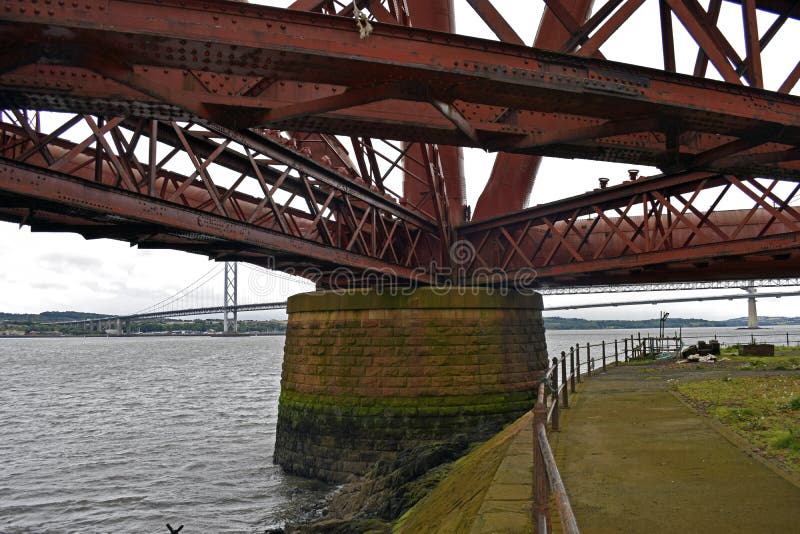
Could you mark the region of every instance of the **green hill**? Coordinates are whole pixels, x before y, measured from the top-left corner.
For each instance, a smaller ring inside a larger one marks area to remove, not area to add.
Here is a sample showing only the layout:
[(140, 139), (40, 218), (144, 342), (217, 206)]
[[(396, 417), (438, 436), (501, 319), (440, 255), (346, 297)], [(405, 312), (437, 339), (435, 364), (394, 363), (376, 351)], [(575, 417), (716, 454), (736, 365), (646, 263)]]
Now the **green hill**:
[[(545, 317), (544, 321), (546, 329), (559, 330), (565, 330), (622, 329), (651, 328), (659, 328), (659, 318), (635, 320), (614, 319), (604, 320), (590, 320), (577, 318)], [(746, 327), (748, 323), (747, 317), (742, 317), (716, 321), (693, 318), (677, 318), (669, 317), (666, 324), (667, 328), (674, 329), (680, 327)], [(800, 318), (792, 317), (769, 317), (758, 317), (760, 327), (772, 326), (800, 325)]]

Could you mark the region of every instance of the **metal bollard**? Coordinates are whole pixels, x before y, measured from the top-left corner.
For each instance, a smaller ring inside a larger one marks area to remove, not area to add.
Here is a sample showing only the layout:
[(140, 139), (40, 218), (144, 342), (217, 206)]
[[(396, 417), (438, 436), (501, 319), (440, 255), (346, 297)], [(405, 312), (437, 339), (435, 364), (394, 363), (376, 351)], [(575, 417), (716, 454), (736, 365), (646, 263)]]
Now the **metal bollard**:
[(569, 406), (567, 380), (566, 359), (566, 355), (565, 351), (561, 351), (561, 370), (562, 372), (561, 383), (563, 386), (562, 401), (564, 408), (568, 408)]
[(605, 374), (606, 370), (606, 347), (604, 339), (602, 342), (602, 363), (603, 371)]
[(560, 406), (558, 394), (558, 359), (553, 357), (552, 362), (554, 369), (551, 378), (551, 390), (553, 406), (554, 406), (551, 424), (552, 424), (552, 430), (557, 431), (559, 430), (559, 426)]
[(592, 374), (592, 363), (590, 347), (591, 349), (589, 342), (586, 343), (587, 359), (587, 373), (590, 377)]
[(576, 386), (575, 365), (575, 354), (574, 347), (570, 347), (570, 388), (572, 393), (576, 393)]

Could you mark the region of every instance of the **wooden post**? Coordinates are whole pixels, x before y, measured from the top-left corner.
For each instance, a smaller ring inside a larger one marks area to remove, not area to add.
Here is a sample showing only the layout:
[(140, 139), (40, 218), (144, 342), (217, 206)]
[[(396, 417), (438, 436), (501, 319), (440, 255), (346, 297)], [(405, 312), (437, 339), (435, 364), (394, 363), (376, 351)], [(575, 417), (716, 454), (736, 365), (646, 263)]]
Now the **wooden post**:
[(560, 404), (558, 394), (558, 358), (552, 358), (552, 364), (554, 368), (551, 377), (551, 391), (553, 406), (553, 413), (551, 423), (552, 430), (557, 431), (559, 430)]
[(619, 366), (619, 360), (618, 355), (619, 357), (618, 346), (618, 341), (616, 338), (614, 341), (614, 354), (615, 366)]
[(602, 363), (603, 371), (605, 374), (606, 370), (606, 347), (605, 342), (606, 341), (602, 340)]
[(789, 333), (787, 331), (786, 336), (786, 346), (789, 347), (790, 345), (789, 337)]
[(587, 373), (590, 377), (592, 373), (592, 363), (590, 347), (591, 347), (589, 342), (586, 343), (587, 359)]
[(580, 365), (580, 345), (576, 343), (575, 349), (576, 363), (577, 379), (578, 383), (581, 383), (582, 379), (581, 380)]
[(574, 393), (576, 392), (576, 387), (575, 364), (575, 352), (574, 347), (570, 347), (570, 384), (571, 392)]
[(627, 338), (625, 338), (623, 339), (624, 343), (624, 361), (627, 362), (628, 360), (628, 342)]
[(544, 462), (544, 458), (538, 436), (537, 428), (541, 425), (546, 425), (547, 412), (546, 399), (546, 395), (543, 395), (544, 402), (537, 402), (534, 409), (533, 432), (533, 487), (532, 520), (536, 534), (549, 534), (546, 532), (542, 532), (539, 526), (542, 522), (540, 522), (540, 518), (544, 518), (544, 523), (549, 525), (550, 499), (550, 487)]
[(635, 359), (636, 355), (635, 349), (634, 338), (633, 334), (631, 334), (631, 344), (630, 342), (631, 348), (631, 359)]
[(568, 389), (568, 384), (566, 362), (566, 355), (565, 351), (561, 351), (561, 368), (562, 374), (561, 383), (563, 386), (562, 401), (564, 408), (569, 408)]

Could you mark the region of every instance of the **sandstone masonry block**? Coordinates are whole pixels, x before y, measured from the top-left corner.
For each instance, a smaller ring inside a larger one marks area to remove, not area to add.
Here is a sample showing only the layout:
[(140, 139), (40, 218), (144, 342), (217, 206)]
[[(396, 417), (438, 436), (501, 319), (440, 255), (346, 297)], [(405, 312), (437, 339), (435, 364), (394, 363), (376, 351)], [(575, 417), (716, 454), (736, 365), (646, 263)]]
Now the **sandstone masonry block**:
[(421, 444), (450, 439), (457, 434), (481, 441), (531, 407), (533, 390), (547, 359), (539, 296), (506, 295), (472, 290), (454, 291), (443, 296), (423, 287), (410, 295), (388, 296), (365, 290), (342, 295), (325, 292), (294, 296), (289, 301), (289, 314), (274, 460), (291, 473), (340, 482), (352, 474), (362, 474), (374, 461), (395, 456), (398, 451)]

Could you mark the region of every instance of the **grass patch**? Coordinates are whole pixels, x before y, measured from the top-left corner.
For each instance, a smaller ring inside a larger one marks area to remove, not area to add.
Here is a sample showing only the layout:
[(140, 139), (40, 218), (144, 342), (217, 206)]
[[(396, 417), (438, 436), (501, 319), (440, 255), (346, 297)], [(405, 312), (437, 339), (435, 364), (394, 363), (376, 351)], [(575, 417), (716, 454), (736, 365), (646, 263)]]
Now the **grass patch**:
[(785, 375), (764, 377), (727, 377), (719, 379), (680, 383), (675, 386), (678, 392), (699, 409), (734, 430), (745, 438), (766, 456), (791, 471), (800, 474), (800, 376)]
[(776, 448), (794, 452), (800, 452), (800, 433), (790, 429), (789, 431), (780, 432), (778, 436), (771, 441), (771, 445)]
[(635, 366), (650, 365), (659, 360), (654, 359), (650, 359), (639, 358), (635, 359), (631, 359), (626, 362), (620, 361), (621, 365), (631, 366)]
[(800, 347), (787, 347), (775, 346), (775, 356), (739, 356), (737, 350), (736, 346), (724, 348), (721, 352), (721, 358), (729, 359), (723, 363), (727, 366), (735, 367), (741, 370), (800, 370)]

